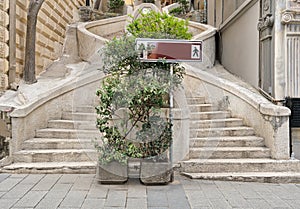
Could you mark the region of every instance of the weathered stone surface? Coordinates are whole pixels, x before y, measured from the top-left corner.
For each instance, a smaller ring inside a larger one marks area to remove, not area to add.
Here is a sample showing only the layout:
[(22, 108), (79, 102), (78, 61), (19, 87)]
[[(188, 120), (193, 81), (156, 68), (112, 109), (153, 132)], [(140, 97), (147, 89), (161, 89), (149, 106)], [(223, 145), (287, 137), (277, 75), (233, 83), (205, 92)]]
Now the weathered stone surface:
[(288, 171), (293, 172), (300, 172), (300, 162), (297, 160), (278, 160), (270, 159), (246, 158), (244, 159), (191, 159), (187, 161), (181, 162), (181, 168), (183, 172), (194, 173), (213, 173), (226, 172), (230, 173), (241, 172), (248, 172), (252, 173), (257, 172), (284, 172)]
[(172, 179), (173, 171), (170, 163), (166, 162), (142, 162), (141, 165), (140, 178), (141, 182), (147, 185), (148, 184), (168, 184)]
[(123, 165), (117, 162), (113, 161), (114, 162), (111, 162), (106, 165), (98, 165), (97, 168), (97, 175), (96, 173), (97, 181), (99, 181), (100, 183), (107, 184), (111, 184), (109, 183), (116, 184), (120, 184), (125, 183), (128, 179), (128, 172), (127, 165)]

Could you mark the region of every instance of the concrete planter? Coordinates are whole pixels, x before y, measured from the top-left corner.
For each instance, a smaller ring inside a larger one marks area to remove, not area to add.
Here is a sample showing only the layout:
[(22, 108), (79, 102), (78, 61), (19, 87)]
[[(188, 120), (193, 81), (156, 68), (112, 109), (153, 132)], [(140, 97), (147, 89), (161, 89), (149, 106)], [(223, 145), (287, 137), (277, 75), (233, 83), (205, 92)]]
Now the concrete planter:
[(121, 184), (127, 182), (128, 178), (128, 170), (127, 165), (122, 164), (116, 161), (112, 161), (106, 165), (99, 165), (97, 166), (97, 170), (96, 177), (99, 183), (100, 182), (102, 184)]
[(170, 162), (158, 162), (142, 161), (141, 163), (140, 176), (140, 180), (143, 184), (148, 185), (163, 184), (167, 184), (172, 181), (173, 170)]

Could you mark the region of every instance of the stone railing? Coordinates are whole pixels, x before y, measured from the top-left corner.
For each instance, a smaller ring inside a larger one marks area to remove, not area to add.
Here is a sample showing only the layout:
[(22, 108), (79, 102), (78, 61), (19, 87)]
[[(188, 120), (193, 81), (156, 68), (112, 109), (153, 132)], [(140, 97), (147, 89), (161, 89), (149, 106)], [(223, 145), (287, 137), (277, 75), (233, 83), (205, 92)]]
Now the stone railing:
[[(18, 91), (8, 91), (4, 96), (0, 97), (0, 110), (11, 108), (12, 112), (10, 114), (11, 120), (13, 125), (11, 131), (12, 135), (12, 139), (10, 143), (11, 150), (10, 151), (11, 155), (21, 149), (24, 141), (34, 137), (36, 130), (47, 127), (49, 119), (60, 118), (65, 111), (72, 111), (73, 107), (77, 105), (94, 105), (95, 97), (95, 91), (104, 77), (104, 73), (99, 71), (97, 64), (101, 61), (97, 52), (107, 42), (110, 35), (123, 32), (125, 27), (127, 16), (118, 17), (86, 23), (76, 23), (69, 26), (64, 44), (63, 54), (57, 62), (49, 68), (45, 74), (38, 78), (38, 82), (31, 85), (21, 84)], [(196, 28), (202, 32), (202, 36), (195, 35), (194, 39), (200, 39), (204, 41), (210, 40), (214, 43), (214, 37), (215, 29), (206, 27), (200, 24), (192, 23), (190, 27)], [(173, 133), (179, 136), (176, 147), (184, 148), (184, 151), (176, 150), (175, 160), (185, 157), (184, 156), (188, 151), (188, 144), (182, 137), (186, 138), (189, 135), (182, 135), (183, 132)], [(177, 111), (181, 114), (174, 117), (175, 122), (175, 126), (181, 126), (184, 130), (188, 130), (188, 118), (185, 118), (187, 114), (183, 113), (181, 109)], [(52, 70), (58, 70), (58, 68), (69, 68), (63, 76), (47, 77), (47, 74)], [(213, 65), (214, 59), (208, 62), (209, 67)], [(179, 109), (186, 106), (183, 104)], [(181, 120), (186, 120), (183, 124)]]
[(95, 56), (99, 50), (109, 39), (107, 39), (109, 35), (119, 33), (124, 31), (127, 16), (122, 16), (106, 19), (84, 23), (80, 23), (77, 28), (79, 29), (77, 34), (78, 38), (79, 56), (82, 60), (87, 61), (95, 61)]
[[(101, 20), (85, 23), (81, 23), (77, 26), (78, 30), (77, 34), (78, 38), (79, 57), (85, 61), (96, 61), (100, 56), (95, 56), (99, 50), (109, 39), (113, 35), (117, 34), (122, 34), (125, 30), (127, 16), (121, 16), (113, 18)], [(203, 69), (210, 68), (214, 66), (215, 60), (215, 50), (216, 52), (215, 39), (216, 29), (208, 25), (203, 24), (190, 21), (189, 25), (189, 29), (193, 34), (193, 40), (203, 40), (203, 62), (194, 64), (194, 66)]]
[(11, 158), (9, 156), (9, 144), (11, 140), (11, 120), (9, 116), (10, 110), (3, 110), (5, 111), (0, 111), (0, 167), (4, 166), (10, 163), (11, 162)]
[[(209, 72), (201, 71), (189, 65), (186, 65), (188, 81), (193, 90), (193, 95), (201, 94), (202, 95), (206, 95), (210, 102), (216, 105), (220, 108), (231, 112), (233, 117), (243, 118), (244, 122), (249, 126), (253, 127), (257, 135), (262, 136), (265, 140), (265, 144), (271, 151), (271, 157), (275, 159), (289, 159), (289, 117), (291, 113), (289, 109), (285, 107), (275, 105), (267, 100), (261, 95), (254, 88), (231, 75), (222, 67), (220, 66), (209, 70)], [(217, 71), (219, 67), (221, 70)]]

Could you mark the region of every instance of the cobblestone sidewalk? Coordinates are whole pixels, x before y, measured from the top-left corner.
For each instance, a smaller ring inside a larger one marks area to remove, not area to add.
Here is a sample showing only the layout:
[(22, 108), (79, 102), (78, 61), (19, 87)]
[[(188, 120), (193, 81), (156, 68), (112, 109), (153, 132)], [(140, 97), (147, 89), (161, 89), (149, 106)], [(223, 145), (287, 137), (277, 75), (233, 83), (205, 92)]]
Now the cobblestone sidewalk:
[(271, 184), (215, 181), (193, 180), (180, 176), (175, 176), (175, 181), (169, 185), (161, 186), (145, 186), (141, 184), (138, 179), (130, 179), (125, 185), (102, 185), (97, 183), (95, 179), (95, 175), (49, 174), (44, 175), (26, 174), (0, 174), (0, 209), (13, 208), (32, 208), (49, 209), (53, 208), (70, 209), (82, 208), (91, 209), (153, 209), (187, 209), (191, 208), (198, 209), (220, 209), (235, 208), (248, 209), (246, 208), (260, 209), (277, 208), (275, 209), (292, 208), (300, 209), (300, 184)]

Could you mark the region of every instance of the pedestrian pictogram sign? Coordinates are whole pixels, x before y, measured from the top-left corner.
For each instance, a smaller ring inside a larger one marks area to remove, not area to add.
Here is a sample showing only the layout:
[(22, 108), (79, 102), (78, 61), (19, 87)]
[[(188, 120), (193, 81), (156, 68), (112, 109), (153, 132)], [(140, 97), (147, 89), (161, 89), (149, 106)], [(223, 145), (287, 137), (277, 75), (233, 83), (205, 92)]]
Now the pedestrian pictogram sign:
[(194, 59), (200, 59), (200, 45), (192, 45), (191, 50), (192, 50), (191, 53), (192, 54), (191, 58)]
[(143, 61), (151, 62), (155, 62), (160, 59), (164, 59), (168, 62), (172, 62), (193, 61), (202, 62), (202, 41), (177, 40), (169, 39), (149, 39), (137, 38), (136, 41), (136, 49), (139, 53), (140, 59)]

